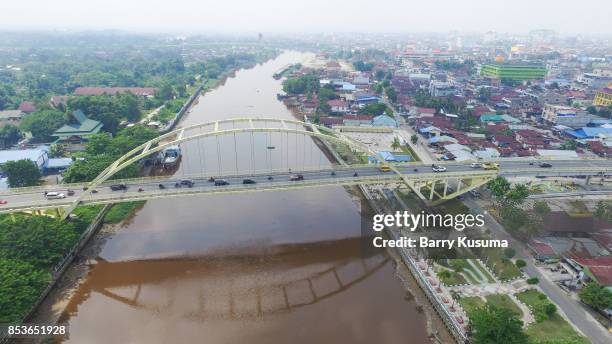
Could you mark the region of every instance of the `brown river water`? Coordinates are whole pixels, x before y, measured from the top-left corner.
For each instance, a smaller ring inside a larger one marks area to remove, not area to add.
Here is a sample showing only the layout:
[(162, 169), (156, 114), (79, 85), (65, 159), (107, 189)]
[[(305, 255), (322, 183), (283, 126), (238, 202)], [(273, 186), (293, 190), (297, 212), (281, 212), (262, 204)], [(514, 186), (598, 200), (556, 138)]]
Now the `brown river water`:
[[(417, 310), (413, 300), (405, 299), (406, 292), (394, 272), (393, 262), (384, 251), (363, 252), (360, 243), (360, 201), (341, 186), (300, 190), (150, 200), (106, 242), (91, 270), (70, 301), (61, 318), (70, 325), (70, 337), (63, 343), (428, 343), (425, 316)], [(267, 116), (293, 120), (293, 115), (275, 96), (281, 89), (281, 81), (272, 79), (273, 73), (285, 64), (300, 62), (310, 55), (296, 52), (286, 52), (275, 59), (246, 70), (239, 70), (222, 85), (202, 96), (182, 122), (182, 126), (241, 116)], [(217, 158), (204, 158), (195, 151), (212, 142), (201, 142), (182, 145), (183, 157), (178, 173), (190, 173), (205, 165), (213, 169)], [(253, 154), (263, 164), (278, 166), (299, 166), (300, 160), (295, 153), (285, 161), (262, 150)], [(322, 159), (312, 141), (289, 141), (312, 164), (320, 164)], [(259, 136), (252, 139), (260, 145), (282, 144), (281, 138)], [(222, 145), (222, 155), (245, 150), (242, 146)]]

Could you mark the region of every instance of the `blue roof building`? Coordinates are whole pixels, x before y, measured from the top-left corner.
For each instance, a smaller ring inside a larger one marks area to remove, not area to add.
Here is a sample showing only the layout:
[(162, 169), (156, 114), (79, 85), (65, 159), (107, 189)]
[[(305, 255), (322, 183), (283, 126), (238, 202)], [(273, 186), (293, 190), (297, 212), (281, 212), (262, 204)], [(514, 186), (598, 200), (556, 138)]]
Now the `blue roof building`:
[(612, 128), (592, 127), (583, 127), (573, 130), (566, 130), (567, 134), (577, 139), (583, 139), (594, 138), (601, 134), (608, 136), (612, 136)]

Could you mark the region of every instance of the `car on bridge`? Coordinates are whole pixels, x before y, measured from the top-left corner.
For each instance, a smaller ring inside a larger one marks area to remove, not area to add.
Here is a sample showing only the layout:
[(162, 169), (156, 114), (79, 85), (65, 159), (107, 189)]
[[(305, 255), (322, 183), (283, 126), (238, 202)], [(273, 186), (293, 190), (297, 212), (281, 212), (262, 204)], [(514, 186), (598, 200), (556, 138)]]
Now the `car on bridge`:
[(478, 162), (474, 162), (470, 164), (470, 167), (473, 168), (481, 168), (483, 164)]
[(180, 184), (186, 186), (190, 188), (193, 187), (194, 183), (192, 180), (184, 179), (186, 180), (181, 180)]
[(127, 185), (122, 183), (123, 184), (114, 184), (110, 186), (110, 189), (113, 191), (127, 190), (128, 189)]
[(61, 199), (66, 198), (66, 195), (64, 193), (56, 192), (47, 192), (45, 195), (45, 196), (48, 200), (55, 199)]
[(447, 169), (445, 167), (437, 165), (432, 165), (432, 168), (433, 172), (445, 172)]
[(0, 198), (0, 205), (4, 205), (8, 203), (9, 202), (5, 200), (1, 200)]
[(301, 174), (294, 174), (296, 175), (291, 175), (289, 178), (290, 181), (299, 181), (304, 180), (304, 176)]
[(243, 184), (256, 184), (256, 181), (252, 179), (244, 179), (243, 182)]
[(215, 186), (222, 186), (229, 185), (229, 182), (227, 180), (221, 179), (216, 179), (214, 183)]
[(539, 164), (539, 167), (542, 168), (551, 168), (552, 166), (552, 164), (543, 162)]
[(499, 164), (497, 163), (484, 163), (483, 165), (482, 163), (482, 168), (486, 170), (490, 170), (499, 169)]
[(391, 170), (390, 166), (386, 164), (382, 164), (377, 168), (382, 172), (390, 172)]

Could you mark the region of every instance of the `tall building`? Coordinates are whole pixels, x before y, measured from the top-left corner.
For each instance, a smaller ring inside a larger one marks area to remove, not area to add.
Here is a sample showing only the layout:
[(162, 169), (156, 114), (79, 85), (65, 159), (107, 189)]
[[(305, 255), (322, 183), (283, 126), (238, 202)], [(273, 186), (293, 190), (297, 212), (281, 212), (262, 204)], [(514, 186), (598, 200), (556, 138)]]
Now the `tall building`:
[(523, 81), (535, 79), (541, 79), (545, 77), (546, 73), (546, 69), (544, 66), (536, 64), (504, 63), (491, 63), (481, 65), (480, 74), (483, 76), (498, 79), (509, 79), (517, 81)]
[(546, 122), (552, 125), (562, 125), (575, 128), (585, 126), (591, 121), (591, 116), (585, 111), (566, 106), (550, 104), (545, 104), (542, 113), (542, 119)]

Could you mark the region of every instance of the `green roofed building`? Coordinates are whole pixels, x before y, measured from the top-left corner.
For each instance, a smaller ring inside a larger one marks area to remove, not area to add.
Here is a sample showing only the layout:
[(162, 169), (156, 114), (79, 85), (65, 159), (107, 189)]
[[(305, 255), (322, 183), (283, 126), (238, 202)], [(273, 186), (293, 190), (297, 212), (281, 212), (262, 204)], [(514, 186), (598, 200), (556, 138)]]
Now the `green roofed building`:
[(480, 73), (483, 76), (498, 79), (510, 79), (516, 81), (523, 81), (537, 79), (543, 79), (546, 74), (546, 70), (543, 66), (535, 64), (501, 63), (493, 63), (489, 64), (483, 64)]
[(53, 134), (53, 136), (58, 137), (58, 141), (80, 142), (90, 136), (98, 133), (101, 129), (103, 125), (100, 121), (90, 119), (80, 110), (76, 110), (70, 114), (68, 123), (57, 130)]

